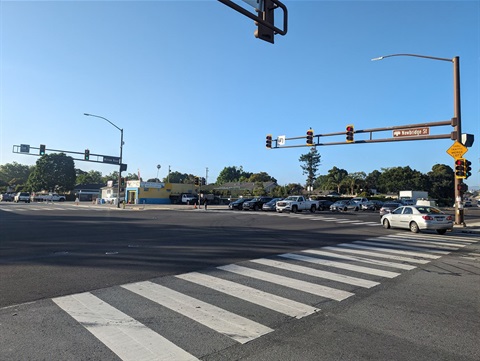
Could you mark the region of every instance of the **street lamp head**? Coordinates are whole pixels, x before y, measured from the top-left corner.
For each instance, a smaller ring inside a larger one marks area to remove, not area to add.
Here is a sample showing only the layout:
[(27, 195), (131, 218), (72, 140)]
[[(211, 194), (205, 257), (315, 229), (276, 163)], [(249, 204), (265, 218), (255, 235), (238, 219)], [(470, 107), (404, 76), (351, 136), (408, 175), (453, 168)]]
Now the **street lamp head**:
[(384, 59), (384, 56), (379, 56), (381, 57), (372, 58), (371, 61), (376, 61)]
[(85, 116), (90, 116), (92, 114), (84, 113)]

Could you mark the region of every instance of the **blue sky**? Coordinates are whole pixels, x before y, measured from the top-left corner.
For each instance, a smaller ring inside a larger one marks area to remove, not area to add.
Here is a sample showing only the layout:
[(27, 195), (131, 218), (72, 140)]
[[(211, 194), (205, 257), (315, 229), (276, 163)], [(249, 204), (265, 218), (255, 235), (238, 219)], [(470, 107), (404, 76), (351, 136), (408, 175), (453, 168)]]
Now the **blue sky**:
[[(53, 149), (111, 155), (119, 155), (120, 132), (102, 119), (83, 116), (88, 113), (105, 117), (124, 130), (123, 159), (128, 165), (127, 173), (140, 171), (143, 179), (156, 177), (160, 163), (159, 178), (164, 178), (169, 170), (204, 176), (208, 167), (208, 182), (213, 182), (225, 166), (242, 166), (245, 171), (270, 173), (281, 185), (293, 182), (306, 183), (298, 158), (309, 151), (308, 147), (265, 150), (265, 135), (304, 136), (309, 126), (317, 133), (343, 132), (347, 124), (354, 124), (357, 130), (449, 120), (453, 115), (453, 63), (409, 57), (396, 57), (372, 62), (371, 58), (394, 53), (411, 53), (447, 58), (460, 57), (462, 121), (462, 132), (475, 134), (477, 140), (464, 157), (472, 161), (473, 175), (467, 181), (470, 187), (479, 187), (480, 131), (480, 3), (476, 1), (285, 1), (289, 17), (287, 36), (276, 35), (274, 45), (254, 38), (255, 26), (251, 20), (217, 1), (2, 1), (0, 5), (0, 163), (36, 164), (37, 157), (12, 153), (13, 145), (26, 144), (37, 147), (41, 144)], [(448, 139), (436, 140), (326, 146), (318, 147), (321, 158), (320, 174), (326, 174), (334, 165), (352, 172), (380, 170), (389, 167), (406, 166), (427, 173), (437, 163), (453, 166), (453, 158), (445, 152), (454, 143)], [(76, 168), (101, 171), (104, 175), (117, 170), (115, 166), (77, 161)], [(448, 134), (452, 127), (431, 127), (430, 134)], [(373, 134), (375, 138), (391, 138), (391, 132)], [(345, 140), (340, 136), (325, 138), (325, 142)], [(281, 25), (281, 13), (279, 9), (276, 16)], [(367, 139), (359, 134), (355, 139)]]

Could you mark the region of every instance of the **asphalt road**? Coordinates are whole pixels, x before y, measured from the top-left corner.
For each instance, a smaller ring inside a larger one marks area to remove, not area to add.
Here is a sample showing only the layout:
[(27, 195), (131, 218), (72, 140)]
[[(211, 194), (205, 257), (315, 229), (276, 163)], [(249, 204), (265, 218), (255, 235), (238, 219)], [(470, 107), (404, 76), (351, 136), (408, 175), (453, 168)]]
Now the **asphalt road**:
[(478, 343), (480, 316), (480, 251), (478, 235), (455, 231), (443, 236), (432, 233), (414, 235), (407, 231), (382, 229), (377, 214), (362, 212), (334, 214), (328, 212), (285, 214), (229, 211), (212, 207), (206, 211), (184, 207), (171, 209), (119, 209), (107, 207), (77, 207), (72, 204), (0, 204), (0, 360), (138, 360), (142, 359), (263, 360), (479, 360), (480, 354)]

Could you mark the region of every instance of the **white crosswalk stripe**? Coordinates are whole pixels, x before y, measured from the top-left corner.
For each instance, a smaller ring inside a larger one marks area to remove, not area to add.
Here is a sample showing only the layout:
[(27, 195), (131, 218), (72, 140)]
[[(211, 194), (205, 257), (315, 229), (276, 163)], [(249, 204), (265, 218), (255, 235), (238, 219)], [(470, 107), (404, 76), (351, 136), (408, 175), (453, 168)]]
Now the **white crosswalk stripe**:
[(56, 304), (69, 314), (114, 352), (123, 360), (139, 361), (142, 360), (162, 360), (166, 361), (175, 360), (198, 360), (196, 358), (167, 340), (157, 333), (93, 295), (89, 293), (80, 294), (52, 299)]
[[(156, 314), (166, 312), (183, 316), (182, 322), (193, 322), (242, 345), (274, 331), (267, 313), (299, 319), (320, 311), (316, 305), (325, 302), (342, 301), (352, 296), (361, 289), (373, 289), (385, 279), (391, 279), (416, 268), (420, 264), (426, 264), (480, 239), (466, 236), (411, 235), (401, 232), (384, 237), (361, 239), (356, 241), (277, 255), (272, 257), (255, 259), (196, 272), (191, 272), (160, 279), (123, 285), (124, 298), (139, 297), (150, 300), (156, 308), (150, 310)], [(141, 322), (121, 311), (101, 298), (105, 294), (101, 292), (96, 296), (89, 292), (52, 299), (56, 304), (116, 354), (121, 360), (196, 360), (205, 356), (189, 349), (188, 343), (177, 346), (178, 340), (163, 336)], [(240, 303), (250, 311), (241, 315), (231, 303)], [(225, 298), (229, 300), (221, 307), (215, 303)], [(309, 302), (300, 302), (309, 294)], [(255, 322), (249, 315), (256, 313)], [(440, 253), (431, 252), (449, 249)], [(169, 317), (161, 318), (168, 322)], [(123, 300), (114, 302), (128, 302)]]

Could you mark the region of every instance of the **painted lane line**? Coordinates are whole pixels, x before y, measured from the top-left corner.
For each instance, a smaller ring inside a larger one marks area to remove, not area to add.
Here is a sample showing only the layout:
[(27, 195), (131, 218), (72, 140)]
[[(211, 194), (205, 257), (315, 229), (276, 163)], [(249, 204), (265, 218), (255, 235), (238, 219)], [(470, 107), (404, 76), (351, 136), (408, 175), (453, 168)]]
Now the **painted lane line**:
[(164, 361), (175, 360), (189, 361), (190, 360), (199, 360), (193, 356), (139, 322), (113, 307), (90, 293), (84, 293), (52, 299), (56, 304), (65, 311), (123, 360), (129, 361), (160, 360)]
[(331, 272), (319, 270), (307, 267), (301, 266), (296, 265), (285, 262), (276, 261), (268, 259), (256, 259), (250, 261), (256, 263), (290, 271), (320, 278), (357, 286), (365, 288), (371, 288), (380, 284), (381, 283), (354, 277), (348, 276)]
[(246, 343), (268, 333), (274, 331), (272, 329), (253, 321), (197, 299), (152, 282), (147, 281), (124, 285), (122, 287), (141, 296), (168, 308), (237, 341), (242, 344)]
[(215, 290), (229, 295), (273, 310), (298, 319), (319, 311), (320, 309), (269, 293), (257, 289), (209, 275), (195, 272), (175, 276), (178, 278), (192, 282)]
[[(365, 263), (372, 264), (394, 268), (398, 269), (411, 270), (416, 268), (416, 266), (408, 265), (406, 264), (387, 261), (378, 260), (367, 258), (356, 256), (349, 256), (347, 255), (328, 252), (322, 252), (322, 255), (328, 256), (328, 257), (344, 259)], [(339, 247), (328, 246), (326, 247), (322, 247), (322, 250), (329, 250), (342, 253), (343, 249)], [(378, 257), (382, 257), (379, 254)]]
[(338, 301), (341, 301), (349, 297), (354, 295), (353, 293), (303, 281), (296, 279), (273, 274), (245, 267), (231, 264), (231, 265), (216, 267), (219, 269), (249, 277), (272, 283), (291, 288), (308, 293), (331, 299)]
[(401, 244), (400, 242), (395, 242), (383, 243), (384, 241), (388, 241), (381, 237), (376, 240), (379, 240), (374, 242), (366, 241), (356, 241), (352, 243), (360, 244), (377, 246), (382, 247), (387, 247), (385, 248), (391, 247), (395, 249), (403, 249), (407, 250), (438, 254), (445, 255), (450, 253), (450, 251), (444, 251), (432, 249), (423, 248), (410, 246)]
[[(369, 274), (389, 278), (393, 278), (398, 276), (401, 274), (395, 272), (379, 270), (377, 269), (360, 266), (352, 265), (351, 264), (332, 261), (315, 257), (306, 256), (295, 254), (283, 254), (278, 256), (282, 257), (302, 261), (321, 265), (353, 271), (361, 273)], [(322, 251), (312, 250), (301, 251), (308, 253), (315, 254)]]
[[(378, 252), (373, 252), (347, 248), (350, 244), (338, 244), (335, 251), (340, 252), (363, 255), (367, 256), (371, 256), (379, 258), (390, 259), (405, 262), (421, 264), (426, 264), (430, 262), (430, 260), (422, 260), (414, 258), (404, 257), (391, 254), (382, 253)], [(326, 248), (328, 247), (323, 247)]]

